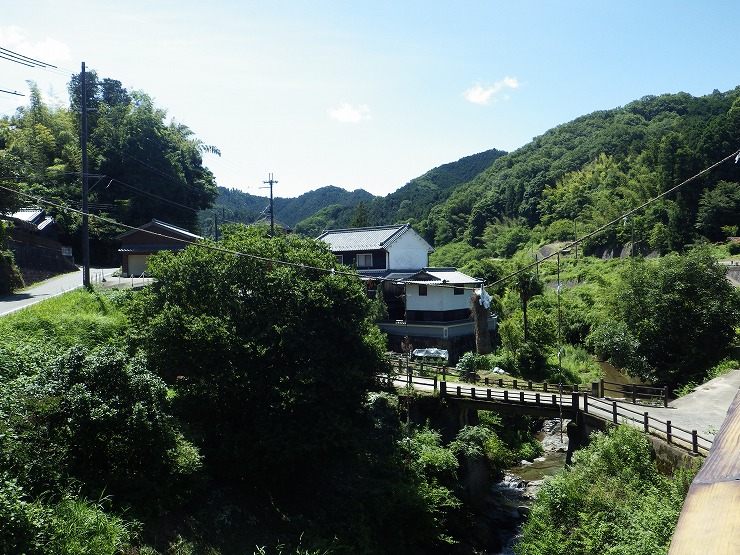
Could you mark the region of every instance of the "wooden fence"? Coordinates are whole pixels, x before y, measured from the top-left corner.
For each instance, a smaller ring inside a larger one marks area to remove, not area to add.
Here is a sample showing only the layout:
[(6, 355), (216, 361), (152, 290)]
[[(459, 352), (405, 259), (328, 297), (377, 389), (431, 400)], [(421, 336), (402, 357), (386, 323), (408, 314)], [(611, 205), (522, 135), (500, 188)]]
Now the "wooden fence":
[[(713, 440), (700, 435), (697, 430), (689, 430), (675, 425), (669, 420), (662, 420), (650, 415), (648, 411), (639, 412), (617, 402), (590, 396), (588, 392), (578, 392), (576, 387), (564, 397), (559, 391), (550, 395), (544, 395), (538, 391), (531, 391), (536, 384), (531, 384), (530, 390), (526, 391), (522, 389), (515, 393), (505, 389), (478, 388), (459, 385), (450, 388), (446, 382), (439, 382), (440, 395), (449, 395), (456, 398), (465, 398), (480, 401), (491, 401), (509, 403), (529, 404), (539, 407), (557, 407), (569, 411), (581, 411), (603, 421), (615, 424), (625, 423), (640, 428), (646, 433), (660, 438), (668, 443), (685, 449), (696, 455), (707, 455)], [(544, 387), (544, 391), (548, 391), (548, 384), (537, 384)]]

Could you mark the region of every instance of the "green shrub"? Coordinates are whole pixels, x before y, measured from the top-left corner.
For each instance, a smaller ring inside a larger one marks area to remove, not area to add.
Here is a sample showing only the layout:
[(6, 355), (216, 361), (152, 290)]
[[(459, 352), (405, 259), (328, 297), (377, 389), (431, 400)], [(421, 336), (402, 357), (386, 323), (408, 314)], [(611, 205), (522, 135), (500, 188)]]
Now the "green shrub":
[(0, 296), (10, 295), (16, 290), (22, 288), (24, 285), (23, 279), (18, 269), (15, 265), (13, 254), (9, 251), (0, 251)]
[(575, 453), (573, 466), (545, 482), (539, 493), (515, 550), (518, 555), (540, 555), (577, 553), (581, 555), (652, 555), (666, 552), (690, 481), (690, 474), (680, 471), (673, 480), (659, 474), (652, 459), (649, 443), (639, 431), (626, 426), (620, 426), (603, 434), (593, 435), (591, 445)]
[(0, 476), (0, 553), (28, 553), (42, 554), (47, 540), (50, 511), (37, 502), (29, 501), (22, 487), (15, 480), (4, 471)]
[(71, 497), (65, 497), (62, 501), (53, 506), (50, 525), (52, 537), (46, 549), (46, 553), (78, 555), (116, 555), (122, 553), (135, 534), (136, 527), (134, 523), (127, 522), (115, 515), (106, 513), (101, 506), (87, 501)]

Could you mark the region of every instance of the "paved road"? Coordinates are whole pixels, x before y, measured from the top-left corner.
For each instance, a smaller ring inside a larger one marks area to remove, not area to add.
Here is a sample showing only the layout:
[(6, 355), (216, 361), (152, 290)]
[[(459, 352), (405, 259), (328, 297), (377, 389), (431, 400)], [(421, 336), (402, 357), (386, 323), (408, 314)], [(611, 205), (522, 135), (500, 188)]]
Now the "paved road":
[[(0, 298), (0, 316), (6, 315), (36, 303), (62, 294), (82, 286), (82, 269), (61, 275), (32, 286), (12, 295)], [(90, 270), (92, 284), (101, 282), (103, 278), (111, 280), (111, 275), (117, 268), (95, 268)]]
[(740, 369), (736, 369), (724, 375), (698, 386), (693, 392), (671, 402), (668, 408), (649, 408), (650, 415), (665, 420), (671, 420), (673, 424), (689, 429), (696, 429), (700, 434), (713, 439), (721, 427), (727, 416), (727, 412), (740, 388)]

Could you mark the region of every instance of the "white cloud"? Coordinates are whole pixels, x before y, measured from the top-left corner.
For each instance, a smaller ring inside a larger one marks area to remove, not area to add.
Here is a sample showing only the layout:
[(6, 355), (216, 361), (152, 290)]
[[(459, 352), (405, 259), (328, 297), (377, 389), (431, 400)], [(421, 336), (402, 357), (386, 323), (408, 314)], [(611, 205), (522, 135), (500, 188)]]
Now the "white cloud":
[[(493, 99), (495, 102), (495, 95), (503, 89), (517, 89), (520, 85), (517, 79), (508, 76), (489, 87), (484, 88), (481, 84), (477, 83), (463, 93), (463, 97), (469, 102), (480, 105), (488, 105)], [(511, 98), (506, 94), (504, 100)]]
[(46, 37), (43, 41), (32, 42), (28, 39), (26, 30), (14, 25), (6, 27), (0, 27), (0, 44), (4, 47), (17, 53), (43, 62), (50, 63), (69, 60), (71, 56), (70, 48), (65, 44), (51, 37)]
[(341, 123), (358, 123), (369, 120), (371, 119), (370, 108), (365, 104), (354, 106), (348, 103), (342, 103), (338, 108), (330, 108), (328, 111), (330, 118)]

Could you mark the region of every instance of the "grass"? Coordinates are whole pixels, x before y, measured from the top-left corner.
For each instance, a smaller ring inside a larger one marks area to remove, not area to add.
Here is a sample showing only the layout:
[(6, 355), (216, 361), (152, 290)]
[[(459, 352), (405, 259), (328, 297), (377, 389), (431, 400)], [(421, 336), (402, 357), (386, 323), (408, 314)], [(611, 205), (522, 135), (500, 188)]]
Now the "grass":
[[(723, 375), (735, 369), (740, 368), (740, 362), (736, 359), (728, 357), (713, 367), (708, 370), (705, 379), (701, 381), (703, 383)], [(695, 380), (688, 383), (675, 390), (674, 393), (679, 397), (689, 394), (697, 388), (699, 384)]]
[(116, 299), (121, 293), (113, 290), (93, 290), (78, 289), (41, 302), (0, 318), (0, 376), (7, 379), (23, 374), (34, 374), (36, 368), (76, 345), (89, 348), (112, 341), (123, 336), (128, 320), (117, 307)]
[(82, 289), (78, 289), (57, 297), (46, 300), (6, 316), (0, 319), (0, 337), (5, 343), (47, 342), (52, 340), (60, 346), (85, 345), (98, 343), (114, 337), (125, 328), (126, 318), (116, 307), (113, 301), (115, 292), (101, 290), (92, 292)]

